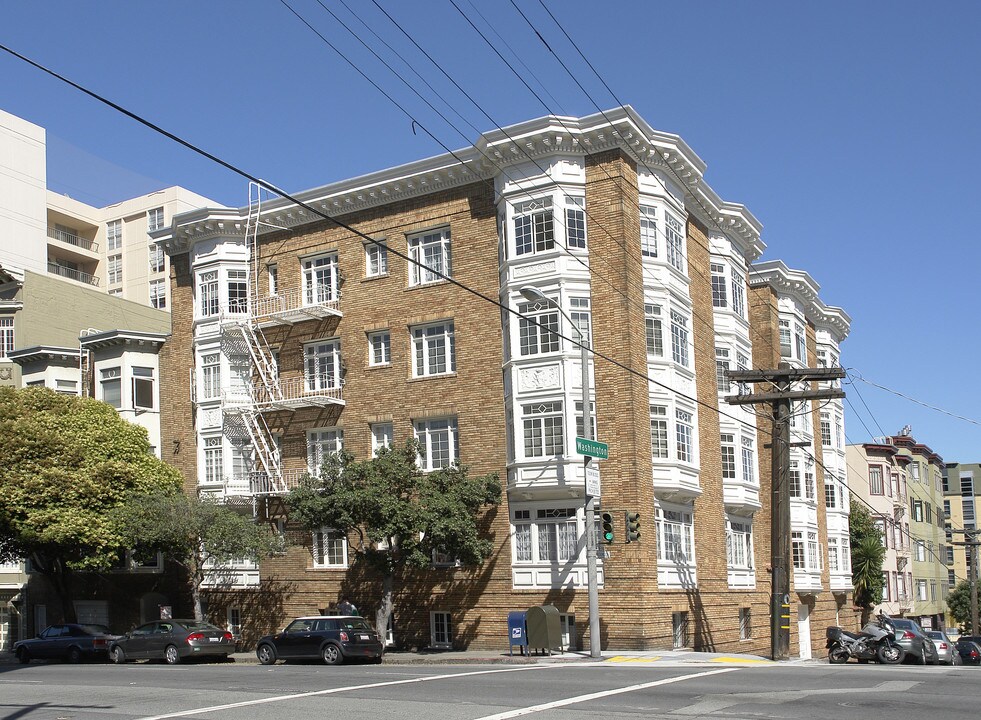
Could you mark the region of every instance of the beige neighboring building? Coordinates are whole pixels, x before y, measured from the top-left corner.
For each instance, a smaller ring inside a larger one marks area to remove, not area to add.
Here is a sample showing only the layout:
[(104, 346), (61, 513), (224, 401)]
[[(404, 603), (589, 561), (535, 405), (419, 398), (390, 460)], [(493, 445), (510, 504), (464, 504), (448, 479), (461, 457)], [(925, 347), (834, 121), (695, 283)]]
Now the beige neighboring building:
[(99, 208), (48, 190), (46, 176), (46, 146), (45, 129), (0, 110), (0, 264), (5, 268), (41, 273), (162, 310), (169, 309), (168, 261), (158, 244), (151, 242), (147, 233), (163, 228), (175, 214), (199, 207), (216, 205), (213, 201), (181, 187), (171, 187)]

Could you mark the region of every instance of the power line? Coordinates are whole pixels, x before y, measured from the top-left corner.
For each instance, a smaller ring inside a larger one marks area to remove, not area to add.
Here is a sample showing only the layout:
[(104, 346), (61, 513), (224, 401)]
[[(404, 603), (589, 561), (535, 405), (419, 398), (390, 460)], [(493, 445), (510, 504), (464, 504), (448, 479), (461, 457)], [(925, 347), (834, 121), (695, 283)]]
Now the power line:
[(864, 377), (854, 368), (847, 368), (848, 372), (849, 378), (856, 380), (890, 393), (907, 400), (916, 404), (943, 414), (972, 424), (981, 426), (981, 421), (964, 416), (927, 403), (916, 399), (899, 391), (890, 388), (874, 382)]

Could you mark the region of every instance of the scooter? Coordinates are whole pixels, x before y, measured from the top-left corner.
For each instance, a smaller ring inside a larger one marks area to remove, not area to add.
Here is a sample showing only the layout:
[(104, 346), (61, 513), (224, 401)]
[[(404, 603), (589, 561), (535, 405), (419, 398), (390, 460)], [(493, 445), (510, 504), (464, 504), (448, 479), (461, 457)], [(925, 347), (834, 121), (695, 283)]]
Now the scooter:
[(895, 643), (895, 627), (887, 615), (881, 613), (874, 621), (870, 621), (859, 633), (852, 633), (839, 627), (828, 627), (826, 632), (829, 663), (840, 664), (853, 657), (859, 660), (876, 660), (885, 664), (898, 664), (905, 658), (905, 651)]

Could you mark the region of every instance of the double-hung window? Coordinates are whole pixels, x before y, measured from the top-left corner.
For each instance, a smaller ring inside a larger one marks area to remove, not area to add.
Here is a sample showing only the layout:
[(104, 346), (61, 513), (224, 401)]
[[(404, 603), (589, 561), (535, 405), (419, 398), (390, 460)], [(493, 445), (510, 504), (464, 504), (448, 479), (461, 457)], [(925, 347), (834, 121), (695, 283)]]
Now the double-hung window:
[(791, 535), (792, 543), (792, 554), (793, 568), (801, 570), (806, 569), (805, 552), (803, 534), (801, 531), (792, 531)]
[(753, 567), (752, 520), (740, 521), (730, 520), (727, 524), (727, 560), (730, 568), (749, 569)]
[[(839, 571), (840, 566), (838, 546), (838, 539), (830, 536), (827, 540), (828, 546), (828, 563), (829, 571), (835, 573)], [(885, 583), (884, 590), (888, 587), (888, 583)], [(887, 600), (889, 598), (883, 598)]]
[(217, 269), (200, 273), (198, 280), (198, 288), (199, 309), (201, 317), (210, 317), (218, 314), (219, 310), (218, 274)]
[(372, 438), (372, 454), (376, 455), (379, 450), (391, 448), (393, 441), (393, 423), (389, 422), (381, 422), (379, 423), (372, 423), (370, 426)]
[(884, 485), (882, 467), (878, 465), (869, 465), (869, 479), (870, 495), (884, 495)]
[(693, 445), (693, 417), (692, 413), (680, 409), (676, 409), (676, 451), (678, 460), (684, 462), (694, 462)]
[(685, 273), (684, 232), (683, 226), (680, 221), (666, 213), (665, 220), (666, 229), (665, 234), (666, 246), (667, 250), (666, 254), (668, 262), (680, 272)]
[(317, 305), (337, 301), (339, 293), (339, 274), (337, 253), (333, 253), (308, 259), (302, 261), (304, 297), (305, 305)]
[(121, 368), (115, 367), (102, 369), (100, 382), (101, 386), (102, 401), (117, 409), (121, 409)]
[(201, 375), (201, 399), (204, 400), (220, 397), (221, 379), (220, 353), (213, 353), (202, 356), (201, 361), (202, 374)]
[(108, 256), (107, 263), (107, 280), (109, 284), (118, 284), (122, 282), (122, 255), (120, 254)]
[(154, 372), (152, 367), (133, 367), (131, 384), (132, 386), (132, 405), (134, 409), (141, 410), (152, 410), (154, 406)]
[(804, 363), (807, 363), (806, 338), (804, 327), (799, 323), (795, 323), (795, 339), (796, 355), (797, 359)]
[(164, 228), (164, 211), (163, 207), (159, 207), (147, 211), (147, 228), (148, 232), (152, 232)]
[(166, 292), (166, 280), (162, 279), (149, 281), (149, 298), (151, 307), (158, 309), (165, 309), (167, 305)]
[(585, 201), (583, 197), (566, 197), (566, 226), (567, 248), (586, 249), (586, 234), (585, 213), (584, 209)]
[(552, 204), (551, 196), (516, 204), (514, 217), (515, 255), (517, 256), (548, 251), (554, 249), (554, 228)]
[(724, 308), (728, 307), (727, 288), (727, 284), (725, 274), (725, 266), (720, 263), (710, 263), (713, 307)]
[(555, 352), (559, 352), (559, 314), (557, 309), (550, 305), (540, 302), (534, 303), (522, 303), (518, 305), (519, 319), (519, 347), (521, 356), (525, 356)]
[(742, 465), (743, 481), (747, 483), (756, 483), (756, 474), (755, 469), (756, 465), (753, 438), (745, 435), (741, 437)]
[(832, 442), (831, 429), (830, 414), (827, 412), (820, 412), (820, 430), (822, 446), (827, 447), (832, 447)]
[(391, 340), (390, 331), (385, 331), (373, 332), (368, 335), (369, 349), (369, 366), (377, 366), (386, 365), (391, 362)]
[(325, 460), (334, 455), (341, 452), (343, 448), (343, 430), (335, 427), (329, 428), (319, 428), (308, 431), (307, 436), (307, 450), (308, 470), (312, 475), (319, 476)]
[(737, 476), (736, 473), (736, 454), (733, 434), (720, 434), (721, 448), (721, 473), (723, 480), (735, 480)]
[[(576, 419), (576, 436), (585, 438), (585, 427), (583, 411), (583, 404), (581, 400), (575, 402)], [(593, 439), (598, 438), (596, 419), (595, 403), (590, 402), (590, 426)]]
[(575, 508), (538, 509), (537, 514), (538, 523), (537, 532), (538, 540), (537, 554), (539, 562), (565, 563), (578, 557), (578, 552), (576, 512)]
[(388, 272), (387, 247), (381, 243), (365, 243), (366, 269), (366, 277), (375, 277), (387, 274)]
[(819, 546), (817, 538), (817, 533), (810, 530), (807, 534), (807, 545), (808, 567), (811, 571), (820, 571), (823, 567), (822, 559), (819, 553)]
[(13, 352), (15, 346), (14, 323), (14, 317), (10, 316), (0, 317), (0, 357), (6, 358), (10, 352)]
[(444, 229), (408, 238), (410, 285), (414, 286), (441, 281), (444, 275), (449, 278), (452, 274), (450, 229)]
[(789, 494), (791, 498), (799, 499), (803, 499), (803, 492), (801, 482), (801, 475), (798, 461), (791, 461), (789, 471)]
[(664, 346), (662, 330), (661, 307), (655, 304), (645, 304), (646, 345), (648, 357), (663, 357), (664, 353)]
[(523, 418), (524, 450), (525, 457), (550, 457), (564, 454), (563, 421), (563, 409), (561, 400), (522, 405)]
[(165, 256), (163, 248), (160, 243), (153, 243), (149, 245), (149, 269), (151, 273), (157, 273), (165, 271)]
[(731, 273), (732, 299), (732, 309), (739, 317), (745, 317), (745, 280), (742, 274), (734, 271)]
[(326, 528), (322, 528), (313, 532), (313, 542), (312, 551), (314, 567), (321, 568), (347, 568), (347, 538), (337, 530)]
[(575, 340), (581, 340), (586, 346), (591, 346), (590, 311), (590, 298), (574, 297), (570, 299), (570, 318), (580, 334), (576, 336)]
[(222, 441), (221, 437), (210, 437), (204, 439), (204, 456), (205, 482), (208, 484), (216, 484), (221, 482), (223, 473), (223, 454)]
[(306, 345), (304, 349), (305, 355), (305, 385), (308, 392), (340, 388), (341, 382), (340, 339), (325, 341), (320, 341)]
[(730, 388), (730, 382), (727, 374), (730, 368), (730, 352), (728, 348), (716, 347), (715, 349), (718, 392), (724, 394), (729, 392)]
[(656, 209), (652, 207), (643, 205), (639, 207), (640, 215), (640, 235), (641, 253), (643, 257), (649, 257), (654, 258), (658, 257)]
[(650, 405), (651, 443), (653, 460), (667, 459), (669, 454), (668, 425), (667, 414), (667, 410), (665, 406), (655, 405)]
[(431, 325), (412, 328), (413, 356), (413, 377), (424, 377), (455, 372), (455, 335), (453, 322), (445, 322)]
[[(122, 220), (114, 220), (107, 223), (106, 228), (106, 251), (114, 251), (122, 248)], [(153, 246), (151, 244), (151, 253)]]
[(782, 357), (790, 357), (792, 353), (791, 342), (791, 333), (789, 320), (783, 319), (779, 319), (778, 323), (779, 329), (779, 334), (780, 352)]
[(656, 508), (655, 515), (657, 530), (657, 546), (658, 560), (680, 564), (689, 564), (694, 560), (693, 523), (692, 514), (689, 512)]
[(227, 270), (227, 279), (228, 309), (230, 313), (241, 314), (248, 312), (248, 270)]
[(414, 430), (415, 438), (419, 444), (419, 452), (418, 463), (420, 468), (425, 471), (436, 470), (447, 467), (459, 460), (459, 444), (456, 418), (444, 418), (418, 421), (414, 421)]
[(830, 474), (826, 472), (825, 478), (825, 504), (827, 509), (834, 509), (838, 507), (838, 492), (836, 487), (835, 480)]
[(689, 340), (688, 319), (685, 315), (673, 309), (670, 311), (671, 321), (672, 351), (672, 357), (675, 363), (684, 367), (689, 367)]

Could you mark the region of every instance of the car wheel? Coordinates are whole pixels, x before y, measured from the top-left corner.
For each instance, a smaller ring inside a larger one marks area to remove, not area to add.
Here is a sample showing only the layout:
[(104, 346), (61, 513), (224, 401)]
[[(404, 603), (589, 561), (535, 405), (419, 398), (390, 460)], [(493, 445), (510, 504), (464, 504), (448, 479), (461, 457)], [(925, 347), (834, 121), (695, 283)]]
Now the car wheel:
[(165, 650), (164, 658), (167, 664), (174, 665), (181, 663), (181, 657), (177, 647), (174, 645), (168, 645)]
[(263, 665), (273, 665), (276, 661), (276, 654), (274, 649), (271, 645), (263, 644), (258, 647), (256, 651), (259, 662)]
[(343, 656), (339, 646), (332, 644), (326, 644), (322, 650), (322, 658), (325, 664), (330, 665), (339, 665), (343, 660)]
[(928, 665), (925, 651), (920, 650), (922, 651), (918, 659), (917, 664), (922, 665)]
[(82, 661), (83, 657), (81, 649), (77, 647), (72, 647), (68, 649), (67, 659), (69, 663), (79, 663)]
[(31, 658), (29, 652), (24, 648), (19, 648), (17, 651), (17, 657), (18, 661), (22, 664), (26, 664), (30, 662)]
[(126, 658), (124, 650), (120, 646), (116, 646), (111, 649), (110, 654), (112, 661), (116, 664), (122, 664), (126, 662)]

